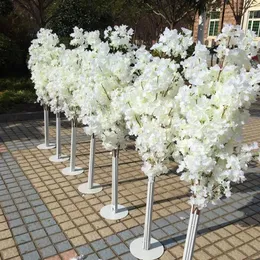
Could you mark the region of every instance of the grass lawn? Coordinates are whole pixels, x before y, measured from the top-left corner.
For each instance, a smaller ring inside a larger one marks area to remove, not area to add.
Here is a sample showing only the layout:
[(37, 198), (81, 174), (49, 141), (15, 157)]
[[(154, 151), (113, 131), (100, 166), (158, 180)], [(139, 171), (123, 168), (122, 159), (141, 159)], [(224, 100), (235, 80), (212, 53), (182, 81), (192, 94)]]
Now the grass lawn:
[(31, 112), (38, 111), (42, 109), (39, 104), (36, 103), (36, 99), (37, 99), (33, 85), (29, 77), (16, 77), (0, 78), (0, 114), (9, 113), (27, 112)]

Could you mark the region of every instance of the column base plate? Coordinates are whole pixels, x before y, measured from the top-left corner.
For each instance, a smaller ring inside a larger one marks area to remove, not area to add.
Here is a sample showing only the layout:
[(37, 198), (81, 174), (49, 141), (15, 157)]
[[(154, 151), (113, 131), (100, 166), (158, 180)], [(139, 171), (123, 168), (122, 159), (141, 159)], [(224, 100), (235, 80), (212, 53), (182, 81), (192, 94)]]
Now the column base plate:
[(144, 250), (143, 247), (143, 237), (142, 237), (135, 239), (130, 245), (130, 251), (133, 256), (139, 259), (147, 260), (151, 260), (160, 258), (163, 254), (164, 252), (164, 248), (160, 242), (158, 240), (151, 238), (151, 245), (149, 250)]
[(84, 172), (84, 170), (80, 167), (75, 167), (74, 172), (73, 170), (72, 172), (70, 167), (66, 167), (68, 168), (64, 168), (62, 171), (62, 174), (69, 176), (73, 176), (78, 175)]
[(49, 143), (49, 145), (47, 145), (44, 143), (37, 146), (37, 148), (41, 150), (54, 149), (55, 148), (55, 144), (53, 143)]
[(118, 209), (117, 213), (114, 212), (112, 208), (113, 208), (113, 205), (109, 204), (111, 205), (107, 205), (102, 208), (101, 207), (100, 214), (101, 216), (106, 219), (112, 220), (116, 220), (121, 219), (127, 216), (128, 215), (128, 211), (126, 207), (123, 206), (118, 204)]
[(59, 163), (60, 162), (64, 162), (68, 160), (69, 160), (69, 156), (65, 155), (61, 155), (60, 154), (59, 159), (57, 155), (53, 155), (49, 157), (49, 159), (51, 162), (55, 162)]
[(94, 194), (102, 191), (103, 187), (102, 189), (102, 186), (99, 185), (101, 184), (93, 183), (93, 187), (91, 188), (88, 187), (88, 183), (82, 183), (84, 184), (80, 184), (78, 187), (78, 189), (81, 193), (86, 194)]

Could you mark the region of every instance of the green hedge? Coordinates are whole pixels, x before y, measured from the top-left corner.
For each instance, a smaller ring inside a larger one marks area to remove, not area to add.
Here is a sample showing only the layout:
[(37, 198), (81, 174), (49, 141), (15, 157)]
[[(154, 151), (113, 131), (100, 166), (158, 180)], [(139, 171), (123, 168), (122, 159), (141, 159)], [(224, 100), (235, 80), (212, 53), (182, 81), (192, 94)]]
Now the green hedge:
[[(5, 113), (20, 112), (27, 111), (26, 106), (26, 105), (30, 104), (34, 104), (36, 100), (36, 95), (32, 91), (26, 90), (21, 90), (17, 91), (11, 90), (6, 90), (2, 92), (0, 92), (0, 114)], [(23, 108), (21, 110), (21, 104)]]
[(5, 113), (10, 113), (28, 111), (32, 112), (36, 109), (38, 105), (35, 105), (36, 99), (37, 99), (33, 85), (31, 81), (28, 77), (19, 78), (15, 77), (10, 78), (0, 78), (0, 114)]
[(7, 90), (30, 90), (34, 92), (34, 86), (29, 77), (10, 77), (6, 78), (0, 78), (0, 91)]

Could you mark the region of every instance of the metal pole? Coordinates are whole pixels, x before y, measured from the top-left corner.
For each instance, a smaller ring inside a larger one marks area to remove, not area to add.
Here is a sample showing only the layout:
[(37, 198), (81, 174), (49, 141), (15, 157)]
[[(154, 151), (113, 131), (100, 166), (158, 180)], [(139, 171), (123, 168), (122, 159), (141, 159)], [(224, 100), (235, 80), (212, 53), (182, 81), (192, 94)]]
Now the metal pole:
[(194, 251), (195, 243), (197, 232), (199, 221), (200, 212), (197, 208), (193, 214), (194, 214), (194, 219), (192, 229), (191, 236), (192, 234), (191, 239), (190, 250), (190, 254), (188, 260), (192, 260)]
[(183, 260), (192, 260), (193, 255), (197, 231), (199, 222), (200, 210), (199, 210), (193, 206), (190, 215), (189, 226), (188, 228), (184, 251)]
[(52, 162), (58, 163), (59, 162), (64, 162), (70, 159), (68, 158), (70, 157), (61, 154), (61, 120), (60, 113), (57, 113), (56, 116), (56, 154), (49, 157), (49, 160)]
[(191, 207), (190, 217), (189, 220), (187, 232), (185, 243), (184, 251), (183, 256), (183, 260), (187, 259), (187, 255), (189, 254), (190, 248), (190, 237), (192, 226), (194, 220), (193, 207)]
[(63, 169), (62, 172), (65, 175), (70, 175), (70, 176), (74, 175), (78, 175), (82, 173), (83, 173), (84, 170), (82, 168), (78, 167), (75, 166), (76, 156), (76, 142), (77, 124), (77, 118), (76, 120), (75, 118), (71, 120), (71, 144), (70, 161), (70, 166)]
[(45, 104), (44, 106), (44, 128), (45, 140), (45, 144), (47, 148), (49, 145), (49, 111), (47, 106)]
[(130, 244), (130, 251), (133, 256), (139, 259), (149, 259), (151, 260), (160, 258), (164, 251), (164, 249), (161, 243), (157, 240), (151, 237), (152, 214), (153, 208), (154, 186), (155, 180), (155, 176), (148, 176), (147, 200), (146, 203), (146, 211), (144, 229), (144, 236), (136, 239)]
[(88, 181), (88, 188), (91, 189), (93, 188), (94, 170), (95, 160), (95, 145), (96, 139), (95, 141), (95, 136), (93, 133), (91, 136), (90, 151), (89, 164)]
[(153, 205), (154, 189), (154, 185), (155, 177), (153, 176), (149, 176), (148, 179), (148, 187), (147, 196), (146, 209), (145, 222), (144, 229), (143, 248), (144, 250), (148, 250), (150, 249), (151, 239), (151, 233), (152, 217)]
[(40, 144), (36, 147), (39, 149), (51, 149), (55, 148), (55, 144), (51, 143), (49, 143), (49, 109), (47, 105), (43, 105), (44, 117), (44, 143), (42, 144)]
[(91, 137), (90, 147), (89, 166), (88, 177), (88, 181), (87, 183), (83, 183), (79, 185), (78, 189), (81, 193), (86, 194), (94, 194), (99, 192), (102, 191), (102, 186), (96, 183), (94, 183), (94, 176), (95, 158), (95, 150), (96, 138), (94, 134), (92, 134)]
[(56, 116), (56, 154), (58, 159), (60, 159), (61, 155), (61, 124), (60, 113), (57, 113)]
[(76, 151), (76, 120), (72, 119), (71, 122), (71, 150), (70, 167), (70, 171), (73, 172), (75, 171), (75, 167)]
[(101, 208), (100, 213), (100, 215), (106, 219), (113, 220), (115, 220), (123, 218), (127, 216), (128, 212), (127, 208), (119, 204), (118, 203), (118, 166), (119, 152), (119, 148), (112, 150), (112, 195), (111, 204), (105, 206)]
[(112, 204), (112, 211), (115, 213), (117, 213), (118, 209), (118, 165), (119, 149), (114, 149), (112, 152)]

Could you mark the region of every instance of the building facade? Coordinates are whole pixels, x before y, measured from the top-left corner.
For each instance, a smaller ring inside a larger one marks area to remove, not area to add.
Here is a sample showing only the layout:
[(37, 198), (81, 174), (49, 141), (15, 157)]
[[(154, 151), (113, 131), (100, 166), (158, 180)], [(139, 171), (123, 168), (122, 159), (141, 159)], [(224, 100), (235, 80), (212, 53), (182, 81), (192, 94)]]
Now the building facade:
[[(238, 24), (237, 20), (227, 0), (225, 0), (222, 2), (222, 6), (208, 11), (204, 17), (204, 25), (200, 28), (204, 28), (203, 33), (204, 44), (210, 47), (214, 45), (216, 37), (219, 33), (221, 29), (222, 20), (223, 18), (223, 24), (227, 23), (230, 24)], [(248, 9), (243, 7), (245, 5), (245, 1), (249, 0), (237, 0), (240, 11), (241, 17), (239, 17), (239, 22), (243, 29), (249, 29), (255, 31), (257, 36), (256, 40), (260, 40), (260, 0), (256, 0)], [(199, 24), (202, 18), (197, 15), (195, 20), (193, 32), (194, 41), (198, 41)], [(223, 8), (225, 5), (225, 10), (223, 13)], [(239, 9), (236, 9), (237, 13), (239, 13)], [(226, 2), (224, 5), (224, 1)]]

